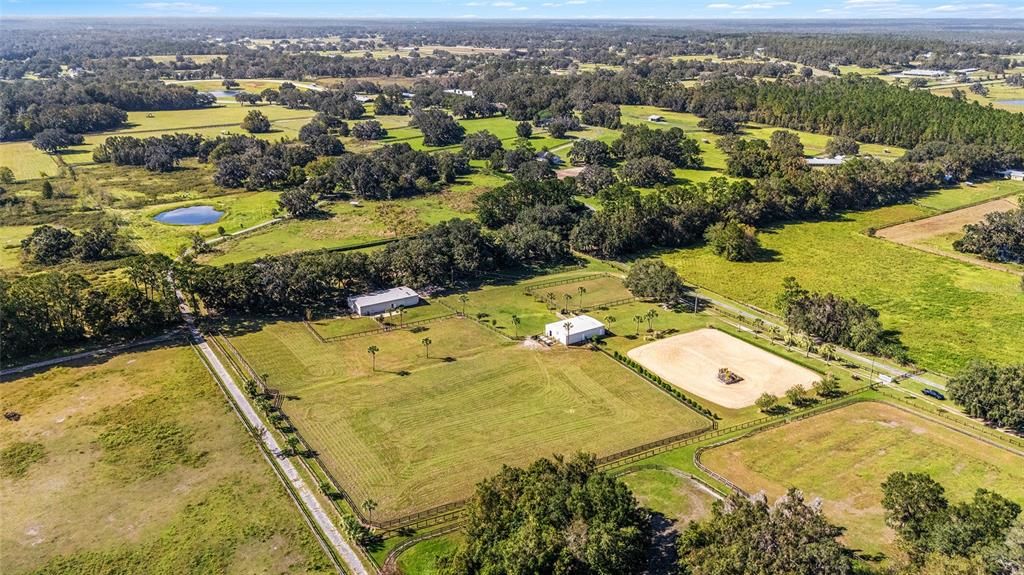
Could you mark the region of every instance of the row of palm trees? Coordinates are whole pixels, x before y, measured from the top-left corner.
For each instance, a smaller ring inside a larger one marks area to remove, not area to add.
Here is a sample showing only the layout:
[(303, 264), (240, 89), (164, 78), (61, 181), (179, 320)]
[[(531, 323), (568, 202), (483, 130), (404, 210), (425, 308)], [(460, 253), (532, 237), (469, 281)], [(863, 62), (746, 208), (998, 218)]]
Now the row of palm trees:
[[(544, 297), (544, 303), (552, 309), (556, 309), (558, 305), (558, 300), (557, 295), (553, 292), (547, 292)], [(583, 299), (588, 290), (583, 286), (579, 286), (577, 291), (579, 299), (578, 311), (584, 311)], [(569, 311), (570, 306), (574, 297), (569, 292), (562, 295), (564, 303), (563, 308), (563, 312)]]
[(648, 310), (646, 314), (636, 315), (632, 319), (636, 326), (636, 335), (639, 335), (641, 325), (646, 321), (648, 325), (648, 332), (653, 332), (653, 320), (657, 318), (658, 314), (656, 310), (652, 308), (653, 309)]
[[(367, 348), (367, 352), (371, 357), (372, 367), (372, 371), (376, 371), (375, 365), (376, 355), (381, 351), (379, 347), (375, 345), (372, 345)], [(433, 342), (428, 336), (421, 339), (420, 344), (425, 348), (425, 356), (429, 359), (429, 349)]]

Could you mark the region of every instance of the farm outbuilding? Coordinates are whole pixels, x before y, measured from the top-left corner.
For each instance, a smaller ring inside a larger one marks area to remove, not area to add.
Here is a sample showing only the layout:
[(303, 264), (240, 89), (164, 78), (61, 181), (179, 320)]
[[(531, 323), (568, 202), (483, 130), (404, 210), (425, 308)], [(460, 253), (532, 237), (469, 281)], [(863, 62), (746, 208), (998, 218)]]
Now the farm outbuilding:
[(351, 311), (359, 315), (366, 316), (376, 315), (394, 310), (400, 307), (409, 307), (420, 303), (420, 297), (416, 291), (404, 286), (348, 298), (348, 305)]
[(1007, 169), (1000, 172), (1006, 179), (1017, 181), (1024, 181), (1024, 170), (1019, 170)]
[(580, 315), (545, 325), (545, 334), (549, 337), (553, 338), (565, 345), (572, 345), (585, 342), (590, 339), (601, 336), (605, 334), (605, 327), (603, 323), (587, 315)]

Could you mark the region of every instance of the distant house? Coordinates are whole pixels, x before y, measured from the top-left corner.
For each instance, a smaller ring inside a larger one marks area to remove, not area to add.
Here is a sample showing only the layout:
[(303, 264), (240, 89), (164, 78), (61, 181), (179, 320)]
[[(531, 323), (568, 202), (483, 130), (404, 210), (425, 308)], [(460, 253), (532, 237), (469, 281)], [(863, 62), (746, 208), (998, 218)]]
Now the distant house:
[(1020, 170), (1006, 169), (999, 172), (1003, 177), (1010, 180), (1019, 181), (1024, 181), (1024, 170)]
[(371, 95), (357, 94), (353, 96), (356, 101), (364, 103), (374, 101), (375, 97)]
[(948, 74), (943, 70), (925, 69), (911, 69), (901, 72), (905, 76), (915, 77), (936, 78), (943, 77)]
[(407, 287), (403, 286), (382, 291), (365, 294), (348, 298), (348, 305), (351, 311), (361, 316), (370, 316), (392, 311), (400, 307), (407, 307), (415, 305), (421, 301), (417, 292)]
[(953, 70), (953, 73), (958, 74), (968, 74), (980, 71), (980, 68), (974, 67), (965, 68)]
[(582, 343), (605, 334), (605, 327), (603, 323), (587, 315), (581, 315), (547, 324), (544, 332), (546, 336), (553, 338), (565, 345), (573, 345)]
[(469, 98), (473, 98), (475, 94), (473, 90), (451, 89), (446, 89), (442, 92), (452, 94), (469, 97)]
[(653, 122), (663, 122), (664, 118), (660, 115), (653, 114), (648, 117), (648, 121)]
[(846, 157), (842, 155), (838, 155), (833, 157), (822, 157), (808, 158), (805, 160), (808, 166), (815, 167), (837, 166), (842, 164), (846, 161)]
[(535, 157), (539, 161), (547, 161), (550, 165), (554, 166), (558, 166), (562, 164), (563, 160), (557, 155), (547, 150), (544, 150), (537, 153)]

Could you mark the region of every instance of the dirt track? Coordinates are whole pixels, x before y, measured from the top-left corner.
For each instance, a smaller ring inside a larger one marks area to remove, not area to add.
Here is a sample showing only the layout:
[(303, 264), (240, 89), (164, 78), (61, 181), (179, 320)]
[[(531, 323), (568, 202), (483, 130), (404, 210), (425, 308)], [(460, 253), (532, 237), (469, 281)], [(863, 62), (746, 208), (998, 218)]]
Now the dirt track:
[[(729, 409), (737, 409), (753, 405), (756, 399), (765, 392), (780, 396), (789, 388), (799, 383), (809, 390), (819, 376), (814, 372), (721, 331), (708, 328), (656, 341), (629, 351), (627, 355), (675, 386)], [(716, 379), (719, 368), (729, 368), (744, 379), (740, 382), (727, 385)]]
[(973, 206), (881, 229), (875, 234), (879, 237), (931, 253), (992, 269), (1021, 275), (1020, 271), (1002, 264), (981, 259), (972, 255), (938, 248), (925, 242), (939, 236), (961, 232), (965, 225), (980, 222), (987, 214), (1007, 211), (1017, 208), (1016, 198), (1010, 197), (994, 200)]

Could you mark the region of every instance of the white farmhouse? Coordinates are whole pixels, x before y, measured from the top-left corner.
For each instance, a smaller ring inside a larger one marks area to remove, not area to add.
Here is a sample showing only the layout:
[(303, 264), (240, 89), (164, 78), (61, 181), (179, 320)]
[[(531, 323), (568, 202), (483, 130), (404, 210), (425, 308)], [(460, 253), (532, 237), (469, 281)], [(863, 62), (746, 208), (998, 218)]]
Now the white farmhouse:
[(1024, 181), (1024, 170), (1005, 169), (999, 172), (1004, 178), (1017, 181)]
[(365, 294), (348, 298), (348, 305), (351, 311), (361, 316), (370, 316), (392, 311), (400, 307), (409, 307), (420, 303), (420, 298), (417, 292), (405, 286), (401, 286), (387, 290)]
[(605, 335), (605, 326), (599, 321), (587, 315), (581, 315), (550, 323), (545, 326), (545, 335), (555, 339), (566, 345), (572, 345), (585, 342), (589, 339)]

